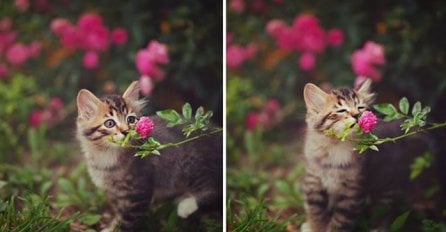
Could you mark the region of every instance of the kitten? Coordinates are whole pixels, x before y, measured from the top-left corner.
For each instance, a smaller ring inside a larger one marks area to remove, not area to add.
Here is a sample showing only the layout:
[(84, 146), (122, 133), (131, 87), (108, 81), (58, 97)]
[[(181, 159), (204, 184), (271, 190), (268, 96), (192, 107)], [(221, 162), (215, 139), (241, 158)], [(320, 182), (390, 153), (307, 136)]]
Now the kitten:
[[(104, 190), (112, 205), (115, 215), (114, 223), (108, 229), (112, 229), (117, 223), (122, 231), (140, 231), (144, 226), (144, 220), (151, 202), (157, 199), (180, 199), (177, 210), (178, 217), (186, 218), (198, 209), (214, 206), (222, 209), (222, 186), (223, 178), (222, 161), (222, 135), (214, 135), (170, 149), (162, 150), (160, 156), (153, 156), (142, 158), (134, 156), (136, 150), (128, 148), (123, 148), (111, 142), (110, 137), (117, 141), (122, 140), (128, 131), (133, 128), (141, 115), (141, 111), (144, 105), (144, 101), (139, 99), (139, 84), (136, 80), (127, 89), (122, 96), (116, 95), (110, 95), (98, 98), (87, 90), (83, 89), (79, 91), (77, 98), (78, 113), (77, 124), (77, 135), (88, 166), (88, 171), (95, 185), (99, 188)], [(162, 143), (174, 142), (184, 139), (180, 128), (167, 128), (165, 122), (157, 116), (150, 116), (156, 126), (151, 135)]]
[[(356, 90), (344, 88), (334, 89), (329, 94), (312, 84), (307, 84), (304, 89), (304, 98), (307, 109), (306, 121), (307, 125), (306, 139), (304, 147), (304, 153), (306, 165), (306, 171), (303, 182), (303, 189), (305, 197), (305, 208), (307, 219), (300, 230), (305, 231), (321, 232), (330, 231), (355, 231), (355, 223), (362, 212), (366, 197), (375, 201), (390, 202), (399, 197), (409, 183), (409, 166), (414, 156), (419, 155), (428, 148), (427, 141), (421, 136), (416, 136), (399, 141), (395, 144), (386, 144), (380, 145), (380, 151), (361, 154), (353, 151), (355, 144), (349, 141), (343, 142), (325, 134), (324, 131), (329, 129), (341, 135), (345, 126), (357, 122), (358, 118), (372, 103), (375, 95), (370, 90), (371, 81), (367, 80)], [(380, 122), (373, 132), (380, 137), (396, 136), (401, 133), (398, 122), (386, 123)], [(350, 134), (351, 139), (356, 135)]]

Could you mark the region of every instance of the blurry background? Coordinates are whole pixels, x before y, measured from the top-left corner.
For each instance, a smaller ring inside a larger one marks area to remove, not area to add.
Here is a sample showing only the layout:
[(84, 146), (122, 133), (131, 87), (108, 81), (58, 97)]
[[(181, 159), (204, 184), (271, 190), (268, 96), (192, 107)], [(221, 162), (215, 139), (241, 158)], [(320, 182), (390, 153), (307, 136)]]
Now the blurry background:
[[(227, 107), (228, 211), (228, 229), (238, 231), (242, 228), (249, 228), (254, 231), (297, 231), (304, 219), (302, 193), (299, 180), (305, 170), (300, 161), (304, 130), (305, 109), (302, 92), (305, 83), (312, 82), (326, 89), (343, 86), (351, 87), (363, 80), (362, 76), (367, 76), (373, 80), (373, 88), (378, 94), (377, 103), (386, 102), (397, 104), (400, 97), (407, 96), (412, 105), (416, 100), (433, 108), (428, 120), (432, 122), (444, 122), (446, 118), (446, 63), (446, 4), (442, 1), (388, 1), (384, 0), (339, 2), (321, 0), (315, 1), (263, 0), (228, 0), (227, 25)], [(410, 213), (409, 218), (412, 224), (396, 222), (401, 230), (410, 228), (414, 231), (434, 231), (445, 230), (445, 204), (432, 206), (431, 200), (440, 198), (444, 202), (440, 188), (445, 186), (445, 128), (432, 132), (437, 141), (438, 156), (420, 156), (411, 167), (411, 171), (424, 173), (427, 169), (441, 171), (431, 177), (436, 182), (424, 190), (425, 200), (421, 205), (435, 208), (436, 212), (429, 214), (422, 210)], [(403, 219), (406, 212), (411, 211), (409, 207), (400, 210)], [(370, 229), (367, 222), (362, 222), (364, 230)]]
[[(74, 137), (76, 110), (75, 97), (80, 88), (86, 88), (98, 95), (123, 92), (132, 81), (139, 79), (142, 74), (135, 64), (137, 52), (148, 48), (149, 42), (154, 41), (167, 47), (168, 62), (145, 63), (146, 67), (154, 72), (147, 87), (149, 102), (146, 113), (151, 114), (158, 110), (168, 108), (180, 109), (185, 102), (190, 102), (194, 109), (201, 105), (207, 110), (213, 110), (215, 123), (222, 126), (222, 3), (207, 1), (115, 1), (21, 0), (6, 0), (0, 2), (0, 231), (24, 228), (60, 231), (69, 228), (81, 231), (97, 229), (109, 220), (106, 206), (103, 195), (90, 182), (77, 142)], [(168, 205), (153, 210), (150, 221), (152, 228), (157, 231), (170, 231), (185, 227), (194, 230), (221, 230), (221, 222), (210, 220), (205, 222), (203, 228), (197, 228), (196, 218), (186, 221), (177, 219), (175, 207)], [(153, 47), (162, 50), (162, 45)]]

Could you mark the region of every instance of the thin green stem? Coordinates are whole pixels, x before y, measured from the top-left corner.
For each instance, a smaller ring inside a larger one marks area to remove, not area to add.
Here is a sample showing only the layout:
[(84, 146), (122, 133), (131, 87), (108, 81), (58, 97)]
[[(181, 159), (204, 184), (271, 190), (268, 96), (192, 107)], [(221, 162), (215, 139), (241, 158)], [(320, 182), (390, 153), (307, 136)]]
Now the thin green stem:
[(218, 128), (213, 131), (208, 133), (195, 136), (184, 140), (176, 143), (171, 143), (163, 144), (160, 146), (159, 146), (157, 150), (159, 150), (166, 149), (166, 148), (179, 146), (186, 143), (199, 139), (203, 137), (209, 136), (210, 135), (215, 134), (222, 131), (224, 129), (220, 128)]
[[(388, 142), (395, 142), (406, 137), (411, 136), (420, 132), (432, 130), (442, 127), (445, 127), (446, 125), (446, 121), (441, 123), (436, 123), (432, 124), (432, 126), (425, 128), (420, 128), (414, 131), (395, 137), (391, 138), (389, 137), (372, 141), (368, 140), (368, 141), (362, 144), (366, 145), (377, 145)], [(358, 141), (361, 143), (361, 140)]]

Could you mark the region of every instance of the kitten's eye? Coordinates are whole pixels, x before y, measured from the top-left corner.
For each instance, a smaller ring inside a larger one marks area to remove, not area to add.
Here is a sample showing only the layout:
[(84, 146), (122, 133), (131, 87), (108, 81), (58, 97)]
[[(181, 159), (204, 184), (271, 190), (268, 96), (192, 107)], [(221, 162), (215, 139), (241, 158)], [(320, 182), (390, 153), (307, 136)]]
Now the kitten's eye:
[(343, 113), (347, 111), (346, 109), (341, 109), (336, 111), (338, 113)]
[(127, 119), (127, 123), (131, 124), (136, 123), (137, 120), (135, 116), (128, 116)]
[(359, 110), (363, 110), (367, 107), (362, 106), (358, 106), (357, 109)]
[(104, 123), (105, 127), (110, 128), (114, 127), (116, 124), (114, 120), (110, 119), (106, 120)]

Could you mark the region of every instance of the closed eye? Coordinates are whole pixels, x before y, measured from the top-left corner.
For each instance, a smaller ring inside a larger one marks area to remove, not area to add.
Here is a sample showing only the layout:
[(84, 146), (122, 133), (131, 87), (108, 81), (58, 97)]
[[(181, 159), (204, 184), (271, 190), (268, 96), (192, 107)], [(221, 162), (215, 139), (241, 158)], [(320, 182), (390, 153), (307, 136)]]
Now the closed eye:
[(363, 110), (367, 107), (363, 106), (358, 106), (357, 109), (359, 110)]
[(335, 112), (339, 113), (343, 113), (347, 111), (346, 109), (340, 109)]

